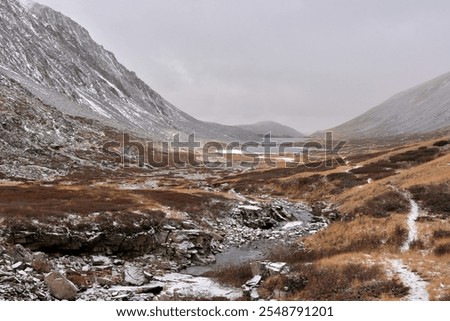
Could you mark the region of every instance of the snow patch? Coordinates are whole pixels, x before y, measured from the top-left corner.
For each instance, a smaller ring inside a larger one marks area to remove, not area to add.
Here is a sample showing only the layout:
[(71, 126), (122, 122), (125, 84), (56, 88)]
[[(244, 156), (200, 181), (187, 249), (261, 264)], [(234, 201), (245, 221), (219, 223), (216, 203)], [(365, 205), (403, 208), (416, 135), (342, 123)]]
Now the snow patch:
[(407, 298), (408, 301), (429, 301), (429, 295), (426, 289), (428, 283), (421, 279), (417, 274), (413, 272), (404, 264), (402, 260), (390, 260), (391, 265), (394, 273), (397, 273), (402, 282), (407, 286), (410, 287), (410, 292)]
[(290, 222), (285, 224), (282, 228), (283, 230), (287, 230), (296, 228), (301, 226), (302, 224), (303, 226), (303, 222), (299, 221), (295, 221), (297, 222)]
[(401, 252), (405, 252), (409, 250), (410, 246), (410, 245), (417, 237), (417, 228), (415, 222), (417, 219), (419, 215), (419, 207), (417, 203), (414, 200), (410, 199), (410, 203), (411, 209), (409, 214), (408, 217), (407, 223), (409, 231), (408, 233), (408, 237), (404, 244), (401, 247)]
[(164, 292), (171, 297), (195, 297), (200, 298), (223, 297), (233, 300), (242, 296), (242, 292), (240, 289), (223, 286), (208, 278), (204, 277), (194, 277), (194, 276), (177, 273), (172, 273), (159, 277), (155, 277), (155, 280), (160, 282), (165, 283)]
[(257, 206), (253, 205), (241, 205), (237, 208), (241, 209), (245, 209), (247, 210), (256, 211), (261, 210), (261, 208)]

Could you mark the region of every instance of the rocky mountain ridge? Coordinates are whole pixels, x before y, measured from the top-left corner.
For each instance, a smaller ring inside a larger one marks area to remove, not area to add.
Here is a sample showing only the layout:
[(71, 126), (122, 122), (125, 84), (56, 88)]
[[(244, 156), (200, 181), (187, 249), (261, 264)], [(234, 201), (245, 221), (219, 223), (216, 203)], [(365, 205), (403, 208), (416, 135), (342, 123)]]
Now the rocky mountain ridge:
[(305, 135), (294, 129), (290, 127), (273, 121), (263, 121), (252, 124), (238, 125), (237, 127), (247, 130), (249, 130), (260, 136), (262, 136), (270, 132), (273, 137), (297, 138), (305, 137)]
[(45, 6), (33, 3), (25, 6), (17, 0), (2, 0), (0, 6), (0, 73), (14, 79), (47, 104), (57, 108), (65, 114), (81, 116), (100, 121), (104, 124), (156, 139), (169, 139), (176, 133), (186, 134), (195, 133), (199, 139), (211, 139), (225, 141), (240, 139), (245, 140), (255, 138), (251, 132), (229, 126), (202, 122), (190, 116), (174, 106), (153, 90), (133, 73), (120, 64), (112, 53), (106, 50), (92, 39), (87, 30), (66, 16)]
[(450, 126), (450, 72), (395, 95), (386, 101), (363, 114), (339, 126), (329, 129), (338, 136), (343, 137), (363, 138), (376, 137), (383, 137), (407, 134), (414, 134), (430, 132)]

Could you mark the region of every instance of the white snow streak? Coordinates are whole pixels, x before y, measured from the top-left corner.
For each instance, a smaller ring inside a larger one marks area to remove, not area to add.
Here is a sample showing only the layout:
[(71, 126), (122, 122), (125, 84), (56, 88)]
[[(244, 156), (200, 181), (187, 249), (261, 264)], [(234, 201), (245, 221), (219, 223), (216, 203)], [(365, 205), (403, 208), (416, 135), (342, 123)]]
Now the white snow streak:
[(402, 282), (407, 286), (410, 287), (410, 292), (407, 298), (408, 301), (428, 301), (429, 297), (428, 293), (426, 289), (428, 283), (422, 279), (415, 273), (408, 269), (408, 267), (404, 264), (402, 260), (398, 259), (399, 260), (390, 260), (394, 273), (397, 273)]
[(419, 215), (419, 207), (417, 203), (414, 200), (410, 199), (411, 210), (410, 211), (407, 222), (409, 231), (408, 234), (408, 238), (402, 246), (401, 248), (401, 252), (405, 252), (409, 250), (411, 242), (413, 242), (417, 237), (417, 228), (415, 222), (417, 219)]
[(172, 274), (167, 274), (161, 277), (155, 277), (155, 280), (165, 283), (164, 292), (171, 296), (190, 297), (225, 297), (232, 300), (241, 297), (243, 292), (239, 289), (223, 286), (205, 277), (194, 277), (194, 276), (176, 273), (170, 273)]

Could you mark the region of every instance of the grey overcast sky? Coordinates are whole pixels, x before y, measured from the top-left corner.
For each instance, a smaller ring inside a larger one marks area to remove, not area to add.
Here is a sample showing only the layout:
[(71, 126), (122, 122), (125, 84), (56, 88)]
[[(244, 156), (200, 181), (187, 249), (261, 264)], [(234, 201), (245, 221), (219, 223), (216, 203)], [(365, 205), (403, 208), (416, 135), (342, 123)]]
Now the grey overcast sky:
[(450, 71), (450, 0), (202, 0), (36, 0), (67, 15), (85, 27), (96, 41), (115, 54), (119, 61), (135, 72), (155, 90), (179, 108), (202, 120), (231, 124), (249, 123), (265, 120), (278, 121), (304, 132), (310, 132), (331, 127), (355, 117), (400, 91)]

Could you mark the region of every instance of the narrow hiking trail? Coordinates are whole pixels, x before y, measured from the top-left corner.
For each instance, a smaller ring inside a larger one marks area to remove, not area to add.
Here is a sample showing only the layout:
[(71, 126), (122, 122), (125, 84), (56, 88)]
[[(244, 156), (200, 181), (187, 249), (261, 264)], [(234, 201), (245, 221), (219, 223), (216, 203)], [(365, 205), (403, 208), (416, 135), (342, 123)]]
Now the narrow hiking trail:
[(406, 252), (410, 249), (410, 245), (417, 237), (417, 230), (416, 221), (419, 215), (419, 207), (417, 203), (407, 195), (410, 200), (410, 207), (411, 207), (410, 211), (408, 215), (407, 223), (408, 227), (408, 237), (407, 239), (401, 247), (400, 249), (402, 253)]
[[(427, 289), (428, 283), (421, 278), (418, 274), (410, 270), (408, 266), (404, 263), (402, 259), (391, 259), (389, 261), (393, 273), (398, 275), (401, 281), (410, 288), (410, 292), (406, 299), (409, 301), (429, 301), (429, 296)], [(407, 218), (408, 232), (408, 237), (400, 248), (401, 253), (405, 253), (409, 251), (412, 242), (417, 239), (417, 230), (416, 221), (420, 213), (420, 209), (418, 205), (411, 197), (408, 192), (403, 194), (410, 199), (410, 211)]]
[(420, 276), (413, 272), (405, 265), (401, 259), (393, 259), (389, 261), (392, 268), (392, 272), (398, 275), (400, 279), (404, 284), (410, 288), (410, 291), (406, 299), (406, 300), (411, 301), (429, 301), (429, 295), (426, 289), (428, 283), (421, 278)]

